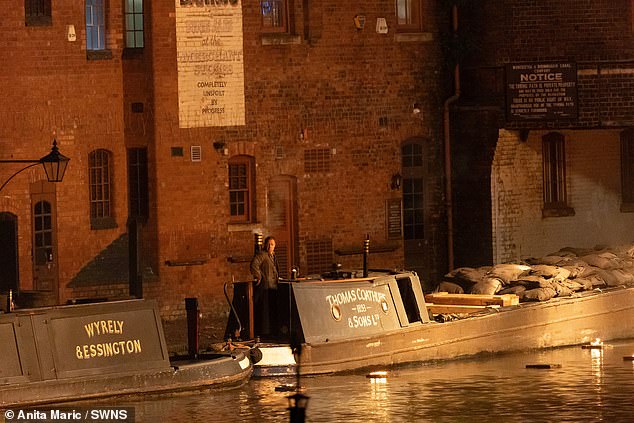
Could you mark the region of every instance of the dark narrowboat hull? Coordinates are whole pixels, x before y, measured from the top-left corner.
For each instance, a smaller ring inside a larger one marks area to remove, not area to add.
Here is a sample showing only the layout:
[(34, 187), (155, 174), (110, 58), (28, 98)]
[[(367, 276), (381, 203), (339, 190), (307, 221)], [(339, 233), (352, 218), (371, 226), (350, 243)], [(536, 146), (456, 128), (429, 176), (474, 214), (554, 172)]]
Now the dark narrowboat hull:
[[(601, 292), (590, 292), (574, 297), (558, 298), (542, 303), (523, 303), (519, 305), (492, 309), (467, 317), (442, 323), (434, 322), (419, 322), (400, 329), (363, 337), (312, 342), (302, 344), (300, 372), (305, 375), (352, 371), (356, 369), (384, 369), (397, 364), (452, 359), (484, 353), (495, 353), (586, 344), (598, 339), (605, 341), (634, 338), (634, 288), (623, 287)], [(276, 376), (293, 373), (295, 369), (292, 359), (286, 368), (280, 364), (268, 366), (263, 363), (255, 363), (254, 376)]]
[(66, 402), (113, 396), (157, 394), (169, 392), (210, 388), (228, 388), (241, 385), (250, 379), (253, 368), (250, 358), (242, 352), (221, 353), (199, 357), (195, 360), (179, 360), (170, 362), (156, 302), (144, 300), (122, 301), (21, 310), (0, 315), (0, 336), (3, 358), (0, 362), (0, 407)]
[(207, 389), (227, 389), (240, 386), (248, 381), (252, 372), (252, 366), (244, 353), (236, 353), (231, 356), (221, 357), (178, 365), (166, 370), (158, 371), (144, 371), (133, 373), (76, 378), (62, 381), (54, 380), (0, 386), (0, 407), (48, 404), (118, 396), (160, 394), (183, 391)]

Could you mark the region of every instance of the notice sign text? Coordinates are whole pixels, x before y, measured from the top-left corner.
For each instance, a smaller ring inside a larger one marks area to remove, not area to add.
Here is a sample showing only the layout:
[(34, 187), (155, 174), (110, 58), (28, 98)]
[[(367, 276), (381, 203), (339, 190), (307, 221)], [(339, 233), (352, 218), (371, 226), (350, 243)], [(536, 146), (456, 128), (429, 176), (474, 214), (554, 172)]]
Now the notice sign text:
[(576, 63), (532, 63), (530, 64), (510, 64), (506, 66), (506, 114), (507, 120), (547, 120), (576, 119), (578, 111), (577, 84), (577, 76)]

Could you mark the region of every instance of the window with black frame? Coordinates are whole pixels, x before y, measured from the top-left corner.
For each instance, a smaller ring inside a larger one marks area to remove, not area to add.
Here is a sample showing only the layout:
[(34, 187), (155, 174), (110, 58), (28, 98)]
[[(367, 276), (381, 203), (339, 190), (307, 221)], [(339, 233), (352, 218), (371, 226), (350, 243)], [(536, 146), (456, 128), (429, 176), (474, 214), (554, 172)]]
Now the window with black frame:
[(125, 44), (126, 48), (140, 49), (144, 47), (144, 23), (143, 4), (143, 0), (125, 0)]
[(287, 4), (286, 0), (267, 0), (265, 1), (260, 1), (260, 5), (262, 20), (262, 27), (265, 32), (287, 32), (288, 28), (287, 20)]
[(403, 215), (403, 233), (404, 239), (424, 239), (424, 210), (423, 169), (423, 146), (419, 143), (409, 143), (402, 146), (401, 157), (402, 155), (402, 170), (403, 174), (402, 185)]
[(104, 0), (85, 0), (85, 11), (86, 33), (86, 47), (88, 51), (101, 51), (106, 49), (105, 16), (105, 11)]
[(567, 192), (565, 140), (564, 135), (556, 132), (551, 132), (542, 137), (543, 177), (543, 217), (569, 216), (574, 215), (574, 210), (568, 205)]
[(89, 179), (90, 201), (90, 216), (92, 229), (106, 229), (115, 227), (114, 212), (112, 201), (112, 194), (113, 190), (112, 179), (112, 156), (109, 151), (102, 149), (92, 151), (89, 155)]
[(422, 29), (422, 9), (421, 0), (396, 0), (396, 28), (397, 32), (420, 32)]
[(48, 26), (52, 25), (52, 21), (51, 0), (24, 0), (25, 16), (25, 26)]
[(255, 161), (253, 157), (244, 155), (233, 156), (229, 161), (229, 200), (230, 218), (232, 222), (247, 223), (255, 221)]

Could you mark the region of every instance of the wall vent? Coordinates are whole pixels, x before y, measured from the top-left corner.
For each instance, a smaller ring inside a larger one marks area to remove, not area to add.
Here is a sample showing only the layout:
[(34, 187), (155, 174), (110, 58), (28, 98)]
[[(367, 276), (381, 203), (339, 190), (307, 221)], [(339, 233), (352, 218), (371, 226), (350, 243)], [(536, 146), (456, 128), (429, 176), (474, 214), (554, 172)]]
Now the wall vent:
[(285, 154), (283, 146), (279, 145), (275, 147), (275, 158), (276, 160), (280, 160), (285, 158)]
[(332, 239), (321, 239), (319, 240), (310, 240), (306, 242), (307, 272), (309, 274), (316, 274), (331, 271), (333, 264), (333, 260)]
[(308, 174), (309, 173), (330, 172), (331, 152), (329, 148), (319, 148), (317, 149), (309, 149), (304, 151), (304, 172)]
[(200, 162), (202, 159), (202, 150), (201, 146), (191, 146), (191, 161), (194, 162)]

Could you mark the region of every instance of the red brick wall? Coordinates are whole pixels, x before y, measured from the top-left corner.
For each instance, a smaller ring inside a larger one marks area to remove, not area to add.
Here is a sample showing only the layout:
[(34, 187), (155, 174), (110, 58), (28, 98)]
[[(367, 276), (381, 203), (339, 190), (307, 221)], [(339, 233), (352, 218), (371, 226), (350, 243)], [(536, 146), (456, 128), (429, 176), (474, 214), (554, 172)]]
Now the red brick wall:
[[(502, 128), (509, 130), (531, 129), (522, 135), (523, 140), (547, 129), (561, 130), (570, 141), (567, 151), (571, 158), (567, 168), (571, 181), (571, 198), (578, 216), (582, 215), (589, 221), (614, 222), (618, 225), (629, 221), (629, 215), (621, 213), (617, 208), (590, 204), (585, 197), (609, 198), (612, 203), (620, 193), (618, 185), (605, 188), (605, 180), (618, 181), (620, 177), (619, 157), (607, 156), (608, 150), (614, 152), (616, 136), (605, 128), (617, 131), (634, 125), (634, 37), (631, 0), (573, 2), (565, 0), (542, 2), (515, 0), (486, 0), (479, 2), (470, 2), (462, 9), (459, 41), (455, 45), (462, 58), (462, 97), (453, 120), (455, 157), (462, 160), (456, 169), (455, 187), (469, 194), (455, 201), (455, 218), (464, 229), (455, 235), (463, 251), (456, 264), (487, 259), (492, 252), (495, 260), (515, 259), (546, 252), (549, 248), (579, 243), (589, 246), (620, 239), (614, 233), (614, 224), (601, 229), (593, 227), (583, 235), (579, 233), (580, 218), (526, 219), (536, 211), (533, 203), (541, 201), (541, 172), (522, 155), (526, 144), (514, 145), (521, 139), (517, 131), (498, 139), (497, 131)], [(510, 63), (537, 63), (551, 61), (577, 63), (577, 90), (578, 119), (555, 121), (505, 121), (505, 90), (504, 67)], [(591, 156), (607, 166), (590, 172), (584, 169)], [(478, 241), (492, 236), (492, 249), (484, 249)], [(474, 148), (481, 150), (488, 159), (488, 166), (482, 167), (481, 154), (472, 155)], [(476, 216), (487, 216), (476, 220), (473, 210), (480, 202)], [(504, 179), (504, 187), (498, 185)]]
[[(145, 295), (159, 300), (164, 317), (182, 316), (185, 297), (199, 296), (202, 309), (220, 323), (228, 312), (222, 289), (224, 282), (249, 277), (246, 260), (253, 252), (253, 231), (267, 232), (267, 186), (271, 177), (290, 174), (297, 179), (297, 233), (300, 270), (307, 270), (306, 241), (330, 238), (334, 250), (360, 246), (368, 233), (374, 246), (386, 245), (385, 199), (400, 197), (401, 193), (390, 188), (391, 177), (400, 171), (400, 144), (411, 136), (425, 139), (426, 182), (426, 259), (429, 264), (423, 276), (431, 279), (444, 272), (445, 253), (442, 196), (442, 126), (440, 110), (447, 73), (440, 56), (439, 31), (447, 22), (434, 0), (424, 0), (424, 33), (407, 41), (395, 35), (394, 2), (382, 0), (358, 2), (291, 2), (296, 44), (263, 45), (258, 3), (248, 1), (243, 7), (246, 126), (179, 129), (175, 15), (174, 1), (146, 1), (145, 49), (138, 55), (123, 49), (122, 2), (107, 1), (107, 43), (113, 56), (105, 61), (86, 58), (83, 2), (54, 1), (51, 27), (25, 27), (22, 4), (0, 10), (0, 53), (4, 60), (0, 82), (3, 98), (0, 110), (0, 158), (40, 157), (48, 151), (52, 137), (57, 138), (61, 152), (72, 159), (63, 183), (57, 185), (60, 299), (94, 296), (124, 296), (125, 283), (72, 289), (63, 288), (92, 260), (126, 230), (127, 210), (126, 148), (148, 147), (150, 216), (143, 228), (143, 270), (151, 269), (154, 277), (145, 281)], [(89, 229), (88, 153), (97, 147), (111, 150), (114, 160), (114, 200), (117, 228), (104, 230)], [(249, 226), (229, 225), (227, 168), (229, 156), (246, 153), (256, 158), (257, 222)], [(27, 287), (31, 278), (31, 233), (28, 183), (43, 177), (36, 169), (15, 179), (0, 196), (0, 210), (19, 215), (20, 279)], [(304, 150), (323, 147), (331, 151), (330, 171), (318, 174), (304, 173)], [(371, 267), (399, 267), (403, 265), (402, 243), (396, 240), (395, 250), (370, 257)], [(361, 266), (361, 255), (335, 257), (346, 266)], [(389, 34), (378, 34), (374, 28), (378, 17), (387, 18)], [(202, 146), (202, 162), (188, 160), (192, 145)], [(75, 25), (77, 42), (66, 41), (66, 25)], [(354, 15), (366, 16), (365, 30), (354, 29)], [(214, 150), (213, 141), (225, 141), (229, 154), (224, 155)], [(143, 103), (143, 113), (131, 113), (131, 103)], [(183, 147), (184, 157), (172, 157), (171, 147)], [(202, 264), (171, 266), (165, 263), (194, 261)], [(2, 166), (0, 177), (10, 175), (11, 170)], [(422, 111), (417, 115), (411, 113), (415, 102)]]
[[(112, 60), (87, 60), (85, 42), (83, 2), (53, 1), (52, 26), (25, 26), (24, 6), (21, 2), (3, 8), (0, 12), (0, 36), (3, 41), (0, 46), (3, 68), (0, 78), (2, 101), (0, 109), (0, 158), (28, 159), (39, 158), (48, 152), (53, 138), (57, 139), (60, 151), (71, 159), (64, 182), (57, 185), (58, 237), (59, 278), (62, 287), (88, 261), (100, 250), (125, 230), (127, 216), (125, 162), (125, 152), (123, 142), (121, 48), (121, 10), (111, 7), (107, 19), (108, 34), (107, 43), (113, 54)], [(113, 153), (115, 168), (114, 212), (119, 226), (115, 229), (96, 231), (90, 230), (87, 173), (88, 152), (96, 148), (105, 148)], [(31, 250), (31, 218), (28, 183), (45, 178), (41, 168), (35, 168), (14, 179), (3, 191), (0, 200), (0, 210), (12, 212), (18, 216), (20, 279), (23, 288), (29, 289), (32, 285)], [(3, 181), (17, 168), (4, 164), (0, 169), (0, 177)], [(67, 25), (74, 25), (78, 40), (72, 42), (67, 40)], [(61, 291), (59, 300), (64, 301), (67, 293)]]
[[(152, 16), (155, 102), (156, 193), (159, 242), (158, 258), (161, 288), (173, 294), (162, 298), (163, 313), (168, 316), (181, 311), (184, 296), (201, 295), (201, 305), (213, 310), (226, 310), (221, 293), (222, 284), (232, 278), (248, 278), (248, 262), (229, 264), (227, 257), (248, 257), (253, 251), (253, 230), (260, 230), (267, 234), (266, 196), (268, 180), (275, 175), (291, 175), (297, 178), (299, 269), (306, 270), (305, 244), (308, 240), (332, 238), (333, 249), (361, 246), (366, 232), (377, 245), (386, 243), (385, 200), (401, 194), (390, 189), (390, 177), (400, 169), (400, 142), (412, 136), (426, 136), (430, 141), (425, 154), (431, 168), (441, 161), (440, 117), (437, 112), (442, 97), (440, 79), (444, 75), (436, 42), (397, 42), (393, 33), (394, 11), (392, 2), (369, 1), (358, 4), (335, 2), (310, 2), (310, 26), (305, 28), (302, 2), (294, 1), (295, 33), (301, 37), (306, 33), (312, 38), (293, 45), (262, 45), (258, 3), (247, 2), (243, 7), (246, 125), (242, 127), (178, 129), (174, 11), (170, 4), (153, 4)], [(257, 223), (243, 228), (228, 225), (227, 163), (230, 156), (244, 150), (256, 158)], [(330, 172), (316, 174), (304, 174), (304, 149), (326, 148), (331, 151)], [(436, 175), (428, 181), (430, 221), (442, 229), (439, 203), (442, 184)], [(370, 259), (373, 267), (402, 267), (402, 248), (394, 252), (377, 254)], [(426, 30), (436, 38), (438, 27), (434, 2), (428, 2)], [(163, 264), (168, 260), (184, 260), (204, 257), (208, 263), (198, 266), (171, 267)], [(374, 26), (377, 17), (386, 17), (391, 29), (388, 35), (376, 34)], [(202, 145), (202, 163), (190, 163), (188, 153), (191, 145)], [(429, 247), (430, 263), (442, 263), (444, 250)], [(217, 140), (225, 141), (230, 152), (226, 157), (214, 151), (212, 143)], [(366, 15), (366, 28), (362, 31), (354, 30), (353, 17), (358, 14)], [(361, 256), (337, 257), (347, 265), (361, 266)], [(170, 157), (171, 146), (183, 146), (186, 157)], [(419, 103), (423, 111), (419, 118), (412, 115), (412, 104)], [(379, 126), (379, 117), (388, 117), (386, 127)], [(429, 228), (430, 237), (443, 238), (435, 234), (438, 228)], [(282, 159), (275, 159), (279, 148), (284, 152)], [(301, 140), (299, 134), (305, 128), (307, 136)]]

